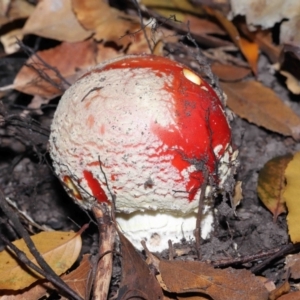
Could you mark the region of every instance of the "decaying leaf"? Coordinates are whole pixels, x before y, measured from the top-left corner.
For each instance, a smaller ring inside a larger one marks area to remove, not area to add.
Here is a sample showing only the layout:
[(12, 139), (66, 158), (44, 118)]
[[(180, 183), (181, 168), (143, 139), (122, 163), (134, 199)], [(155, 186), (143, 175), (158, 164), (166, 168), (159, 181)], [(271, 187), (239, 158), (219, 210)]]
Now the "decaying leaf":
[(72, 289), (76, 291), (78, 295), (80, 295), (83, 299), (87, 299), (86, 296), (86, 290), (88, 286), (87, 282), (88, 282), (89, 275), (92, 267), (90, 261), (89, 262), (90, 255), (85, 254), (87, 255), (84, 255), (80, 263), (80, 264), (76, 269), (69, 273), (62, 276), (62, 278)]
[(300, 255), (298, 252), (297, 254), (287, 255), (285, 261), (286, 261), (286, 265), (285, 268), (290, 270), (290, 277), (297, 280), (298, 279), (300, 279)]
[(282, 213), (286, 212), (285, 201), (283, 197), (283, 193), (285, 186), (285, 170), (288, 164), (293, 157), (290, 153), (288, 155), (277, 157), (272, 159), (266, 163), (262, 169), (259, 174), (258, 181), (258, 188), (257, 186), (258, 195), (264, 204), (272, 213), (274, 222), (276, 222), (278, 216)]
[[(71, 267), (76, 260), (81, 250), (82, 243), (80, 234), (72, 232), (65, 232), (53, 231), (51, 232), (42, 232), (33, 236), (32, 239), (40, 253), (46, 261), (59, 276)], [(41, 276), (19, 262), (11, 250), (7, 249), (0, 252), (0, 289), (16, 290), (25, 288), (36, 281), (42, 278)], [(29, 259), (34, 263), (37, 264), (27, 247), (23, 239), (21, 239), (14, 242), (17, 247), (26, 254)]]
[(162, 290), (159, 285), (155, 277), (151, 272), (147, 264), (141, 257), (133, 246), (125, 237), (121, 232), (118, 232), (121, 244), (122, 256), (122, 277), (119, 291), (118, 300), (133, 299), (145, 299), (152, 300), (163, 299), (163, 295)]
[(299, 300), (300, 298), (300, 291), (295, 291), (297, 292), (292, 292), (288, 294), (282, 296), (276, 299), (277, 300)]
[(287, 167), (285, 172), (286, 182), (286, 187), (283, 196), (286, 202), (286, 205), (288, 209), (287, 221), (288, 225), (289, 234), (292, 242), (295, 243), (300, 242), (300, 224), (299, 220), (300, 216), (300, 188), (299, 190), (300, 182), (300, 152), (297, 152), (289, 163)]
[(233, 83), (221, 83), (221, 87), (228, 96), (227, 104), (229, 108), (242, 118), (246, 119), (250, 122), (287, 136), (292, 136), (295, 140), (300, 140), (300, 117), (294, 113), (292, 109), (285, 105), (277, 95), (270, 89), (264, 86), (260, 82), (250, 80), (250, 81)]
[(72, 10), (71, 4), (71, 0), (57, 0), (54, 2), (51, 0), (43, 0), (39, 1), (34, 11), (29, 18), (26, 23), (23, 29), (23, 34), (36, 34), (36, 35), (61, 41), (70, 42), (77, 42), (82, 41), (91, 36), (92, 32), (85, 30), (80, 24), (77, 19)]
[(280, 71), (281, 74), (286, 77), (286, 84), (289, 90), (293, 93), (299, 95), (300, 93), (300, 81), (294, 76), (288, 72), (286, 71)]
[[(37, 52), (37, 55), (49, 66), (47, 66), (34, 55), (26, 62), (26, 65), (21, 68), (14, 81), (14, 88), (22, 92), (33, 95), (49, 98), (62, 94), (64, 90), (69, 86), (66, 83), (62, 81), (58, 74), (59, 74), (71, 84), (89, 68), (95, 65), (103, 60), (115, 57), (119, 54), (113, 49), (108, 47), (103, 47), (102, 44), (98, 44), (92, 39), (90, 39), (85, 41), (76, 43), (69, 43), (65, 42), (58, 46), (51, 49)], [(43, 79), (41, 73), (45, 74), (47, 78)], [(52, 80), (54, 84), (50, 84)]]
[(268, 299), (268, 292), (263, 283), (250, 272), (246, 270), (236, 270), (231, 268), (220, 270), (222, 269), (215, 269), (209, 264), (200, 262), (182, 261), (160, 261), (159, 268), (161, 279), (165, 286), (161, 286), (168, 291), (181, 294), (184, 293), (198, 293), (208, 295), (215, 300), (230, 300), (234, 299), (245, 300), (264, 300)]
[(288, 281), (286, 280), (283, 284), (279, 285), (275, 290), (271, 291), (269, 296), (269, 300), (275, 300), (279, 298), (281, 296), (288, 293), (290, 290), (290, 285)]
[(239, 81), (243, 79), (251, 74), (251, 70), (248, 68), (240, 67), (232, 65), (227, 64), (223, 64), (216, 62), (211, 65), (212, 72), (220, 78), (220, 80), (227, 82), (227, 81), (230, 82)]
[(4, 0), (0, 1), (0, 25), (1, 27), (6, 24), (15, 20), (29, 17), (34, 10), (35, 9), (34, 5), (29, 2), (25, 0), (4, 1), (2, 1)]
[(242, 181), (237, 181), (234, 188), (234, 193), (232, 198), (232, 202), (231, 204), (233, 209), (237, 209), (236, 208), (240, 203), (243, 198), (242, 189)]
[(222, 13), (216, 10), (214, 10), (208, 7), (206, 7), (206, 11), (212, 16), (213, 16), (217, 19), (227, 32), (229, 35), (234, 44), (238, 47), (245, 57), (249, 64), (254, 74), (257, 74), (257, 65), (259, 53), (259, 48), (257, 44), (253, 42), (249, 41), (242, 37), (240, 35), (237, 29), (232, 22), (227, 19)]
[[(130, 16), (110, 6), (102, 0), (80, 1), (82, 0), (72, 0), (72, 8), (83, 27), (90, 31), (94, 32), (93, 38), (99, 41), (113, 41), (117, 44), (126, 47), (130, 44), (135, 42), (136, 37), (134, 33), (140, 32), (139, 38), (145, 39), (145, 45), (147, 44), (142, 31), (139, 18)], [(148, 46), (144, 51), (149, 53), (150, 50)]]

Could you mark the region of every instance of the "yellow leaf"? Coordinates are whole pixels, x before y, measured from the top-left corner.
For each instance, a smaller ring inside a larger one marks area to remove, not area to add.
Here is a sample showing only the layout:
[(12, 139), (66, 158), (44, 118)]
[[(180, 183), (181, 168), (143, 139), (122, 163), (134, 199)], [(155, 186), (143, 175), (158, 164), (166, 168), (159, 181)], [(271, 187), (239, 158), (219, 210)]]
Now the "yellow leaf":
[(299, 220), (300, 218), (300, 188), (300, 152), (297, 152), (292, 159), (288, 165), (285, 172), (286, 182), (287, 182), (285, 190), (283, 194), (284, 199), (285, 199), (288, 210), (287, 222), (288, 224), (289, 234), (292, 242), (295, 243), (300, 242), (300, 224)]
[(285, 203), (282, 195), (284, 190), (285, 184), (285, 170), (288, 164), (291, 160), (293, 156), (291, 155), (287, 155), (274, 158), (267, 162), (262, 169), (259, 174), (257, 191), (259, 197), (267, 208), (272, 212), (274, 221), (275, 222), (278, 216), (282, 213), (286, 212)]
[[(64, 232), (55, 231), (51, 232), (42, 232), (31, 237), (37, 248), (40, 253), (56, 274), (60, 275), (69, 269), (77, 259), (81, 249), (82, 243), (80, 234), (72, 232)], [(5, 249), (0, 254), (0, 289), (16, 290), (25, 288), (36, 281), (43, 277), (22, 264), (17, 259), (10, 249)], [(26, 254), (29, 259), (37, 265), (36, 261), (28, 249), (23, 239), (15, 241), (12, 243)]]

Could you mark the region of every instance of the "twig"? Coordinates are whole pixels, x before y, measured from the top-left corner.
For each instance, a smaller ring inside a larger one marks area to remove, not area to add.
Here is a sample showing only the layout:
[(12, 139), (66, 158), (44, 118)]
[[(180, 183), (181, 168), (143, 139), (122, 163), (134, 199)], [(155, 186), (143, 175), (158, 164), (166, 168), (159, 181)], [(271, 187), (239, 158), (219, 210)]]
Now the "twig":
[(0, 206), (3, 211), (13, 224), (15, 229), (19, 235), (23, 238), (28, 248), (36, 260), (37, 262), (47, 275), (47, 279), (57, 287), (69, 295), (72, 299), (79, 300), (83, 299), (73, 290), (55, 273), (44, 259), (40, 254), (36, 248), (28, 233), (23, 227), (17, 216), (5, 201), (5, 197), (3, 192), (0, 188)]
[[(50, 70), (53, 71), (57, 78), (68, 86), (72, 85), (60, 74), (60, 73), (57, 69), (49, 64), (36, 53), (29, 47), (19, 40), (18, 39), (17, 43), (24, 52), (33, 60), (34, 57), (36, 57), (38, 61), (33, 63), (36, 64), (39, 62), (45, 67)], [(32, 64), (23, 64), (26, 66), (32, 69), (43, 79), (47, 82), (48, 82), (58, 89), (63, 92), (66, 91), (64, 87), (58, 84), (45, 72), (41, 69), (37, 68)]]
[(300, 248), (300, 244), (296, 244), (296, 245), (290, 243), (290, 244), (283, 246), (280, 250), (275, 253), (270, 257), (265, 260), (261, 263), (255, 266), (250, 269), (252, 273), (257, 273), (260, 271), (273, 260), (278, 258), (297, 249), (298, 251)]
[(111, 211), (111, 206), (106, 203), (96, 203), (92, 208), (93, 213), (96, 218), (98, 226), (99, 234), (99, 254), (100, 256), (97, 268), (94, 284), (94, 291), (93, 295), (95, 300), (100, 300), (107, 299), (109, 289), (109, 285), (111, 280), (112, 272), (113, 249), (116, 232), (115, 224), (112, 222)]
[(134, 4), (136, 6), (139, 17), (140, 18), (141, 26), (142, 29), (146, 40), (149, 48), (151, 52), (152, 54), (153, 52), (153, 47), (152, 47), (149, 39), (145, 28), (146, 28), (146, 27), (143, 22), (143, 18), (139, 4), (137, 0), (132, 0), (132, 1)]

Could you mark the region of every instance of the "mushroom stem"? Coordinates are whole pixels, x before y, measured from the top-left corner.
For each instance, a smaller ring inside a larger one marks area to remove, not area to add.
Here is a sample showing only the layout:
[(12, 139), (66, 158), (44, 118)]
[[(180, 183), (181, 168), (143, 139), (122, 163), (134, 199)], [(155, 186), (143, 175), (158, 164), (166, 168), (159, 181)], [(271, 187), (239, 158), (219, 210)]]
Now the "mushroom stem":
[(113, 252), (114, 248), (114, 244), (116, 233), (115, 223), (113, 221), (111, 210), (111, 206), (106, 203), (96, 203), (92, 208), (93, 213), (96, 219), (98, 225), (99, 235), (99, 260), (98, 264), (95, 278), (94, 285), (93, 299), (98, 300), (107, 299), (112, 273)]

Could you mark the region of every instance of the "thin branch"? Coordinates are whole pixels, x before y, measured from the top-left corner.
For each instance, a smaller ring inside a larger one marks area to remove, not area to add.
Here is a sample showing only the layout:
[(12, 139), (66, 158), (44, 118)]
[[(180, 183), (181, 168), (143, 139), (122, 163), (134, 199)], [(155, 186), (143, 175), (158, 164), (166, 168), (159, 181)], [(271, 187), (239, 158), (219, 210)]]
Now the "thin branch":
[[(39, 62), (45, 67), (50, 70), (53, 71), (57, 78), (68, 86), (72, 85), (61, 75), (61, 74), (57, 69), (49, 64), (43, 59), (35, 52), (29, 47), (25, 45), (22, 41), (18, 40), (17, 42), (21, 49), (33, 60), (34, 57), (36, 57), (38, 61)], [(47, 74), (41, 69), (36, 68), (33, 64), (26, 64), (24, 65), (32, 69), (39, 74), (40, 77), (51, 84), (55, 87), (64, 92), (66, 88), (64, 88), (58, 84)], [(34, 63), (37, 64), (37, 62)]]
[(134, 4), (136, 6), (139, 17), (140, 18), (141, 26), (142, 29), (146, 40), (149, 48), (151, 52), (152, 54), (153, 52), (153, 46), (152, 48), (151, 43), (148, 36), (145, 27), (146, 29), (146, 27), (143, 22), (143, 18), (141, 10), (139, 4), (137, 0), (132, 0), (132, 1)]
[(0, 206), (3, 211), (13, 224), (15, 229), (19, 235), (23, 238), (28, 248), (40, 266), (47, 274), (47, 279), (57, 287), (59, 288), (76, 300), (82, 300), (82, 298), (63, 281), (52, 269), (40, 254), (34, 244), (27, 231), (25, 230), (16, 214), (14, 212), (5, 201), (5, 196), (2, 190), (0, 188)]

